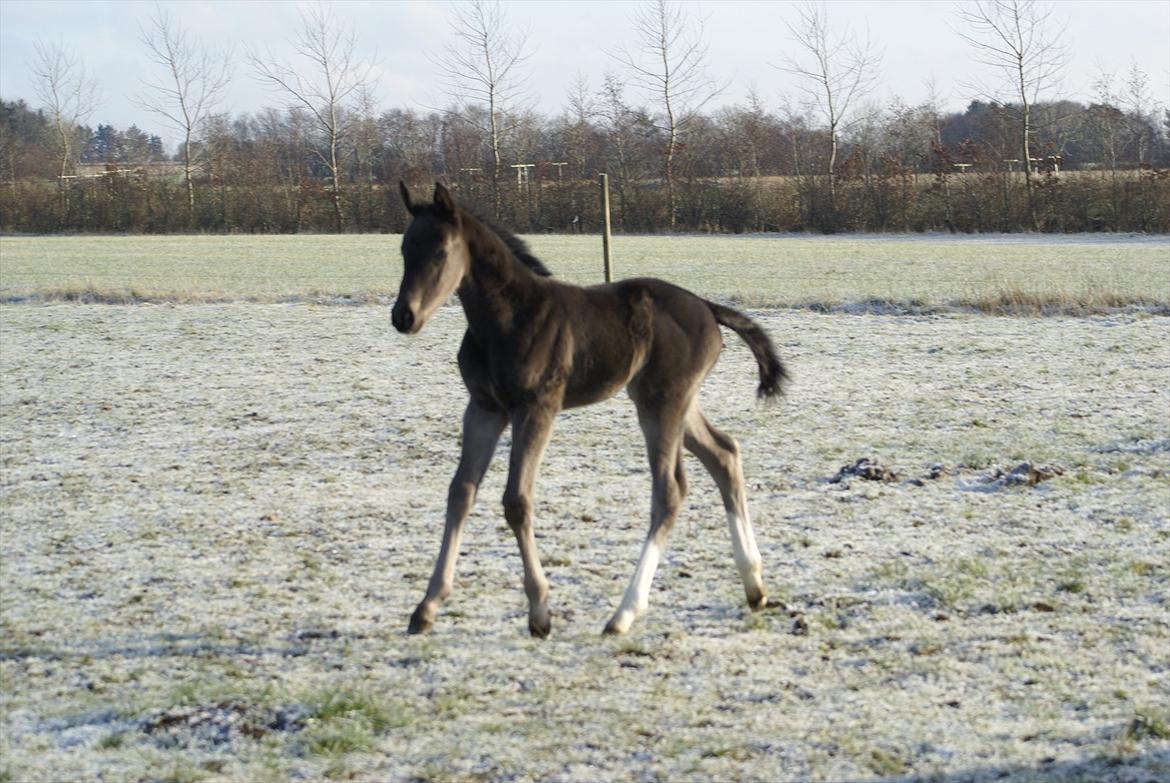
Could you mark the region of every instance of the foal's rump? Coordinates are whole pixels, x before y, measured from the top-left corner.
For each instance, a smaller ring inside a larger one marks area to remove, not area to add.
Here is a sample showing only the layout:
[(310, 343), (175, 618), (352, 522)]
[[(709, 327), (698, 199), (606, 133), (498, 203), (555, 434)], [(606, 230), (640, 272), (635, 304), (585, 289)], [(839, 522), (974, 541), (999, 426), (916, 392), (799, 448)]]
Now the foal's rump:
[[(726, 326), (736, 332), (748, 346), (757, 362), (759, 374), (758, 397), (769, 398), (782, 394), (782, 385), (789, 377), (769, 336), (757, 322), (738, 310), (706, 300), (679, 286), (654, 278), (634, 278), (607, 286), (598, 286), (593, 290), (612, 289), (627, 307), (637, 314), (637, 305), (628, 304), (643, 301), (649, 307), (655, 353), (661, 354), (660, 359), (672, 363), (684, 363), (692, 357), (709, 367), (714, 361), (722, 344), (718, 337), (718, 325)], [(629, 330), (636, 333), (640, 327), (634, 324)]]

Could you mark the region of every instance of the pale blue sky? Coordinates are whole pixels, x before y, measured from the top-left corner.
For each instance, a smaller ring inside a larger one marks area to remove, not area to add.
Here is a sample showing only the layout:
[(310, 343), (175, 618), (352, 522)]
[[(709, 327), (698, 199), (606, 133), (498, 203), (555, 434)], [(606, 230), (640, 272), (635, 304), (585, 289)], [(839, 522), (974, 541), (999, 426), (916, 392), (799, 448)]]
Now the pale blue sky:
[[(35, 102), (27, 70), (35, 40), (58, 41), (77, 52), (99, 78), (103, 101), (91, 121), (125, 127), (133, 123), (171, 139), (161, 120), (134, 106), (130, 99), (149, 64), (139, 39), (139, 23), (147, 19), (154, 3), (135, 0), (0, 0), (0, 97)], [(961, 109), (972, 95), (960, 85), (980, 72), (967, 46), (950, 28), (956, 24), (955, 3), (835, 0), (829, 3), (832, 26), (867, 33), (884, 51), (881, 82), (872, 98), (884, 102), (896, 95), (910, 104), (924, 100), (931, 77), (946, 108)], [(634, 44), (629, 20), (638, 3), (615, 0), (508, 0), (503, 7), (517, 28), (530, 28), (529, 91), (538, 110), (549, 115), (559, 111), (579, 71), (597, 89), (606, 69), (621, 70), (605, 52)], [(1081, 100), (1091, 99), (1091, 85), (1102, 67), (1124, 74), (1132, 60), (1149, 75), (1153, 99), (1164, 106), (1170, 99), (1170, 0), (1064, 0), (1056, 3), (1054, 17), (1065, 22), (1070, 59), (1059, 95)], [(446, 102), (428, 56), (451, 44), (448, 3), (415, 1), (338, 0), (333, 4), (339, 17), (356, 23), (360, 51), (379, 62), (378, 99), (382, 108), (437, 106)], [(722, 1), (686, 4), (688, 13), (705, 16), (711, 76), (731, 84), (720, 103), (741, 102), (752, 84), (770, 110), (796, 95), (791, 77), (775, 68), (793, 48), (784, 23), (796, 14), (791, 2)], [(281, 57), (299, 25), (298, 3), (287, 0), (164, 0), (162, 4), (195, 36), (211, 46), (232, 45), (237, 55), (236, 73), (223, 108), (237, 113), (280, 104), (281, 97), (261, 88), (240, 56), (247, 47), (268, 48)]]

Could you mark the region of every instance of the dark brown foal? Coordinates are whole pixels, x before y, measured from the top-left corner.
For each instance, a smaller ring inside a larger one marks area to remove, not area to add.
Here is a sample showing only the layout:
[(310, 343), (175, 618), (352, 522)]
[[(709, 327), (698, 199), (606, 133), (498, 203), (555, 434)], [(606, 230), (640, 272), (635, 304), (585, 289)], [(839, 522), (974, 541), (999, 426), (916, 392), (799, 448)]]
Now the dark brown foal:
[(409, 633), (427, 631), (451, 588), (462, 528), (501, 433), (509, 424), (514, 428), (508, 478), (503, 501), (505, 517), (517, 540), (523, 563), (531, 634), (542, 638), (549, 633), (548, 591), (533, 534), (533, 485), (558, 411), (597, 402), (627, 387), (645, 437), (653, 485), (650, 530), (629, 587), (604, 631), (623, 634), (647, 605), (651, 581), (686, 491), (681, 449), (692, 451), (715, 479), (723, 499), (736, 562), (750, 606), (757, 610), (766, 604), (759, 557), (748, 513), (736, 440), (712, 427), (699, 408), (696, 391), (722, 351), (721, 324), (737, 332), (751, 348), (759, 367), (759, 396), (779, 395), (786, 373), (766, 333), (746, 316), (658, 279), (635, 279), (585, 288), (556, 281), (520, 240), (459, 208), (442, 185), (436, 185), (431, 204), (413, 202), (404, 184), (399, 187), (413, 219), (403, 238), (404, 275), (391, 318), (396, 329), (415, 334), (451, 294), (457, 291), (469, 324), (457, 358), (470, 398), (463, 420), (462, 457), (450, 486), (442, 546), (426, 594), (410, 619)]

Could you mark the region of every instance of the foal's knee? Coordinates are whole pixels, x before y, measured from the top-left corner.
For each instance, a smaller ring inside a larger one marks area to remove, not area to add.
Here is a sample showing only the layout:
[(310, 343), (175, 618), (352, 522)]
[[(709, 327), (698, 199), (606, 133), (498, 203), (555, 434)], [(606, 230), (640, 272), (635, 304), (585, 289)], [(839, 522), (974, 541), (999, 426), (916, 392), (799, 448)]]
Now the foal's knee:
[(474, 502), (477, 488), (475, 484), (456, 477), (449, 486), (447, 502), (448, 510), (464, 517), (469, 512)]
[(734, 484), (742, 474), (739, 445), (736, 440), (730, 436), (720, 433), (715, 439), (716, 448), (712, 449), (710, 456), (706, 463), (709, 470), (714, 474), (721, 474)]
[(525, 495), (510, 493), (505, 493), (503, 500), (504, 516), (509, 526), (515, 530), (525, 524), (531, 517), (531, 501)]
[(728, 470), (733, 473), (737, 472), (740, 466), (740, 449), (738, 443), (734, 437), (721, 433), (721, 437), (717, 438), (717, 442), (721, 447), (720, 460), (723, 466)]

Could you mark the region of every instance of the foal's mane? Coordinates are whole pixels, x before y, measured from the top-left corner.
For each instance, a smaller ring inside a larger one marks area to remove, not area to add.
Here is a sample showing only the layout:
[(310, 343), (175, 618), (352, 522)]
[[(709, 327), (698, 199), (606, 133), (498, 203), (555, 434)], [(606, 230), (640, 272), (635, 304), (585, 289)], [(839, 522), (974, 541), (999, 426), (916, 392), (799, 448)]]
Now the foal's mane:
[(552, 273), (544, 263), (534, 255), (526, 242), (508, 230), (503, 228), (479, 215), (464, 209), (466, 213), (472, 217), (490, 232), (494, 233), (514, 256), (519, 261), (535, 274), (545, 277), (551, 277)]

